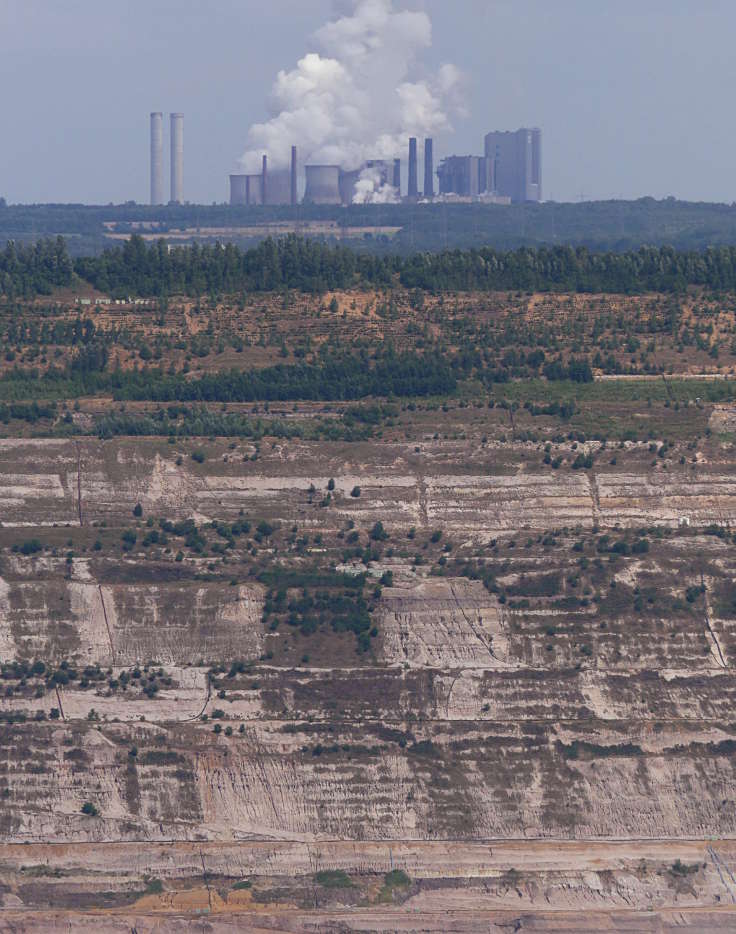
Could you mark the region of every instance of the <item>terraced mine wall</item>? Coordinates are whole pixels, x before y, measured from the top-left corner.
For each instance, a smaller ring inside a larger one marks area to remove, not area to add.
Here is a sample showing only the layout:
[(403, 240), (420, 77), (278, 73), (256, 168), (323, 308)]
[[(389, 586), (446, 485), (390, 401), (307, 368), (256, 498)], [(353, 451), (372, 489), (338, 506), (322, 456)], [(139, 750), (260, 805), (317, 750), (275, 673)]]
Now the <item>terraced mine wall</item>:
[[(236, 457), (229, 443), (211, 444), (204, 464), (192, 460), (186, 444), (143, 439), (0, 441), (4, 552), (0, 574), (3, 658), (57, 661), (111, 672), (164, 669), (168, 683), (151, 696), (70, 682), (39, 692), (19, 688), (3, 699), (1, 822), (7, 911), (32, 906), (40, 930), (66, 918), (95, 927), (83, 905), (110, 909), (110, 929), (162, 910), (173, 930), (195, 905), (224, 930), (246, 915), (266, 928), (286, 911), (295, 928), (309, 923), (298, 907), (317, 895), (318, 918), (335, 923), (367, 902), (371, 924), (400, 925), (415, 911), (429, 928), (474, 929), (486, 915), (500, 925), (507, 912), (552, 910), (618, 910), (676, 904), (689, 912), (716, 905), (707, 922), (716, 929), (731, 900), (731, 843), (690, 843), (734, 835), (733, 620), (705, 601), (630, 615), (630, 607), (570, 599), (572, 576), (581, 572), (575, 542), (640, 536), (642, 524), (666, 530), (646, 551), (617, 557), (607, 589), (678, 594), (691, 578), (714, 594), (736, 575), (736, 555), (730, 541), (706, 532), (731, 524), (735, 503), (730, 462), (723, 452), (697, 465), (643, 476), (637, 444), (619, 452), (616, 464), (564, 476), (530, 468), (528, 446), (461, 443), (367, 444), (276, 442), (255, 461)], [(378, 632), (368, 657), (321, 645), (318, 657), (288, 663), (262, 619), (269, 587), (237, 567), (237, 583), (211, 571), (210, 558), (108, 551), (138, 503), (145, 516), (232, 522), (242, 513), (328, 538), (347, 526), (369, 529), (380, 520), (393, 542), (426, 540), (435, 529), (469, 554), (491, 548), (496, 586), (489, 589), (460, 562), (434, 576), (405, 556), (382, 554), (368, 569), (382, 592), (372, 613)], [(26, 556), (18, 543), (46, 535), (74, 538), (74, 557), (66, 557), (65, 546)], [(603, 869), (597, 849), (610, 839), (628, 855)], [(212, 665), (248, 658), (242, 671), (213, 676)], [(121, 871), (91, 865), (94, 849), (120, 861)], [(309, 489), (325, 490), (334, 478), (330, 507), (318, 507)], [(411, 881), (393, 888), (384, 881), (396, 868)], [(99, 551), (79, 544), (96, 536), (105, 540)], [(122, 846), (138, 847), (134, 870)], [(347, 885), (319, 885), (333, 873)], [(82, 812), (93, 799), (96, 817)]]
[[(210, 403), (191, 413), (143, 400), (126, 406), (103, 397), (60, 400), (54, 410), (4, 412), (0, 442), (0, 925), (18, 931), (285, 931), (732, 930), (736, 916), (736, 729), (733, 712), (736, 695), (736, 453), (729, 379), (604, 381), (578, 386), (522, 377), (491, 388), (470, 379), (449, 397), (271, 405)], [(334, 322), (361, 331), (367, 318), (340, 298)], [(146, 433), (97, 437), (100, 419), (113, 417)], [(239, 418), (228, 438), (208, 430), (224, 416)], [(272, 364), (255, 340), (246, 350)]]

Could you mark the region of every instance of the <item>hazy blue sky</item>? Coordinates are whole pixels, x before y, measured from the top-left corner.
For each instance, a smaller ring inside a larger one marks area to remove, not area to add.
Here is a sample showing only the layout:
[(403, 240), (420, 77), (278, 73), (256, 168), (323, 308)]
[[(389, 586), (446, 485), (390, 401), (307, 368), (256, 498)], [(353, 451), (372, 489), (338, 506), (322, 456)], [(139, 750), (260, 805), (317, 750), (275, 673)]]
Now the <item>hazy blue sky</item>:
[[(425, 9), (432, 16), (435, 44), (426, 57), (428, 66), (453, 61), (468, 73), (468, 117), (456, 122), (455, 135), (437, 140), (438, 154), (482, 152), (482, 135), (489, 130), (539, 124), (544, 130), (544, 195), (555, 200), (673, 195), (694, 200), (736, 201), (734, 115), (736, 4), (733, 0), (455, 0), (396, 0), (396, 6)], [(0, 0), (0, 115), (0, 193), (10, 201), (146, 201), (148, 196), (148, 113), (153, 110), (185, 112), (185, 193), (188, 200), (208, 202), (227, 198), (226, 177), (244, 148), (248, 125), (267, 117), (267, 96), (278, 68), (289, 68), (313, 46), (308, 37), (333, 11), (332, 0)]]

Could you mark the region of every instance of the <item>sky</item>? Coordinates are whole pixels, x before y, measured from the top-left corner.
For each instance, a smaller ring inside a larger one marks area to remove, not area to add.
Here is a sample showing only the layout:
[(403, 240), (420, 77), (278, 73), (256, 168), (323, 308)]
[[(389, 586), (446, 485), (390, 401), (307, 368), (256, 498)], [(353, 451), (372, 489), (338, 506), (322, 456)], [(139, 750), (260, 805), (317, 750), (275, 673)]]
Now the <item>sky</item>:
[[(428, 72), (451, 61), (465, 72), (466, 114), (454, 119), (454, 129), (435, 138), (436, 155), (482, 153), (485, 132), (537, 125), (543, 130), (543, 181), (545, 198), (558, 201), (671, 196), (691, 200), (731, 202), (736, 199), (733, 165), (736, 139), (732, 100), (736, 79), (736, 58), (732, 50), (736, 24), (734, 0), (455, 0), (393, 0), (397, 9), (423, 10), (432, 18), (433, 44), (421, 57)], [(147, 202), (149, 187), (149, 113), (153, 110), (185, 113), (185, 198), (195, 203), (223, 202), (228, 196), (227, 174), (235, 170), (251, 125), (269, 119), (269, 94), (278, 70), (290, 70), (314, 46), (313, 33), (336, 14), (333, 0), (0, 0), (0, 194), (10, 202)]]

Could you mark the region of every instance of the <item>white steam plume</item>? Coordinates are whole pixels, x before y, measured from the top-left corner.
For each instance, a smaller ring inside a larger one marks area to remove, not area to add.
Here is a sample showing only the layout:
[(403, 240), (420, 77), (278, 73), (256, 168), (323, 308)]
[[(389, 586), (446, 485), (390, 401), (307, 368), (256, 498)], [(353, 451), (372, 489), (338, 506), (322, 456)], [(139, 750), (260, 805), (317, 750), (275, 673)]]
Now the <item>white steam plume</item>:
[(362, 170), (358, 179), (354, 186), (353, 203), (360, 204), (384, 204), (397, 203), (401, 193), (386, 181), (379, 169), (372, 167), (367, 167)]
[[(291, 71), (280, 71), (272, 88), (271, 107), (274, 116), (267, 122), (251, 126), (248, 136), (248, 149), (239, 162), (246, 173), (260, 172), (262, 154), (267, 153), (273, 169), (284, 169), (289, 165), (291, 145), (297, 144), (301, 163), (334, 164), (353, 171), (369, 159), (391, 160), (404, 154), (409, 136), (429, 136), (451, 129), (451, 115), (460, 111), (461, 75), (455, 65), (444, 64), (436, 74), (412, 80), (419, 54), (431, 45), (431, 21), (425, 13), (394, 9), (394, 0), (349, 0), (341, 5), (345, 12), (318, 30), (314, 38), (319, 51), (309, 51)], [(361, 197), (371, 199), (364, 184)]]

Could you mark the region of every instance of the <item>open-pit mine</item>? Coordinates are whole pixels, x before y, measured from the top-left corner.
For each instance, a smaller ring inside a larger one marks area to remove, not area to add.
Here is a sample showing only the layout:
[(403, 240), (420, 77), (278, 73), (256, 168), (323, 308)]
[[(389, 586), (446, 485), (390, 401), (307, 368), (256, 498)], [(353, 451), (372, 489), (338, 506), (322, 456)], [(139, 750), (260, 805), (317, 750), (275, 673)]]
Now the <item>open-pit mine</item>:
[[(4, 296), (0, 311), (0, 931), (331, 931), (734, 931), (736, 924), (736, 408), (730, 377), (736, 364), (736, 296), (694, 287), (639, 295), (421, 290), (400, 287), (170, 295), (139, 307), (80, 281), (46, 295)], [(359, 387), (377, 372), (390, 388)], [(261, 374), (245, 389), (236, 373)]]

